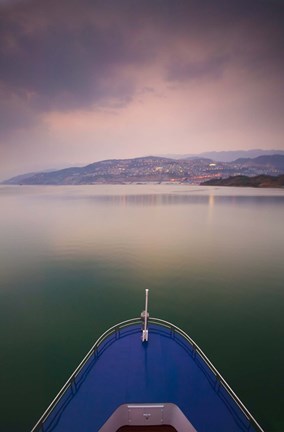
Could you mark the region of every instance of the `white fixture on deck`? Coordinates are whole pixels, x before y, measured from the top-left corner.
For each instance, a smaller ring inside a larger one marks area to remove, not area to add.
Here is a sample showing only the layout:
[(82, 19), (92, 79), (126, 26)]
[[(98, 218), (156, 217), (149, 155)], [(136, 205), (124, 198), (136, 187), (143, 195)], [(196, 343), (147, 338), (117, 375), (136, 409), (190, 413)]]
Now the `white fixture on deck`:
[(153, 404), (125, 404), (118, 407), (112, 414), (98, 432), (108, 432), (117, 430), (121, 427), (128, 425), (129, 426), (156, 426), (169, 425), (173, 427), (178, 431), (189, 432), (197, 432), (196, 430), (178, 406), (172, 403), (167, 403)]

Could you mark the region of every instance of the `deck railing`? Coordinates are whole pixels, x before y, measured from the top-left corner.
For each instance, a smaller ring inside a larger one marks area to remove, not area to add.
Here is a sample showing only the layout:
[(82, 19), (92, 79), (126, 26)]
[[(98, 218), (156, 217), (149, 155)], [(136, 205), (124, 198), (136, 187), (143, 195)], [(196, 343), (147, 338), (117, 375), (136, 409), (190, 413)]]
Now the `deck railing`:
[(72, 384), (76, 381), (76, 378), (91, 357), (96, 354), (97, 351), (104, 341), (111, 335), (119, 333), (120, 330), (128, 326), (137, 324), (141, 324), (141, 318), (136, 318), (128, 320), (119, 323), (113, 326), (103, 333), (97, 340), (93, 346), (69, 378), (56, 396), (52, 401), (46, 410), (31, 431), (31, 432), (35, 432), (44, 431), (44, 422), (68, 389), (71, 388)]
[(199, 354), (202, 359), (210, 369), (213, 373), (217, 381), (224, 387), (243, 413), (247, 419), (250, 425), (254, 427), (258, 432), (264, 432), (264, 431), (249, 411), (241, 401), (222, 376), (214, 366), (198, 345), (194, 341), (190, 336), (181, 329), (169, 322), (156, 318), (151, 318), (150, 321), (152, 323), (159, 324), (164, 327), (168, 327), (173, 333), (177, 333), (184, 337), (190, 344), (195, 352)]
[[(141, 325), (141, 318), (134, 318), (118, 323), (110, 328), (100, 336), (92, 347), (58, 393), (34, 427), (31, 432), (44, 432), (44, 423), (59, 401), (64, 395), (68, 389), (72, 388), (72, 384), (76, 382), (76, 378), (80, 373), (90, 358), (98, 353), (100, 347), (106, 339), (112, 335), (119, 336), (119, 332), (124, 328), (139, 324)], [(223, 386), (238, 406), (247, 419), (249, 425), (255, 428), (257, 432), (264, 432), (263, 430), (251, 414), (218, 371), (199, 347), (190, 336), (189, 336), (182, 330), (173, 324), (164, 320), (152, 317), (149, 317), (149, 324), (154, 324), (169, 329), (173, 338), (178, 334), (184, 338), (190, 345), (195, 353), (198, 353), (201, 358), (212, 372), (219, 384)], [(151, 327), (148, 331), (151, 332)]]

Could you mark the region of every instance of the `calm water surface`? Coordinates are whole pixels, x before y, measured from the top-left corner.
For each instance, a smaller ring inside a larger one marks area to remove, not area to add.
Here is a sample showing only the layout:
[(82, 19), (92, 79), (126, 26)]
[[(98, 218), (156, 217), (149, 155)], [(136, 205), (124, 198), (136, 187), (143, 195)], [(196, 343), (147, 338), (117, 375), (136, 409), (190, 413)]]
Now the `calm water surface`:
[(284, 354), (284, 259), (284, 190), (265, 190), (153, 185), (122, 186), (46, 187), (0, 187), (0, 280), (1, 432), (26, 432), (31, 428), (100, 334), (115, 323), (139, 315), (143, 308), (145, 287), (150, 289), (150, 314), (171, 321), (186, 331), (197, 342), (266, 431), (284, 431), (283, 406), (284, 382), (283, 374)]

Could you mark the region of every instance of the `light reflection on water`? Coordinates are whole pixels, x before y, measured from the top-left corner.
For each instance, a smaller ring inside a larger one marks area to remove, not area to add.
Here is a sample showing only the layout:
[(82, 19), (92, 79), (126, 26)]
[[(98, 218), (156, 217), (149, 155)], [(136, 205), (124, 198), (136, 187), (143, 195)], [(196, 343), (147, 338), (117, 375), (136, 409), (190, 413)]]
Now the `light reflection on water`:
[(283, 265), (284, 237), (283, 224), (284, 190), (267, 190), (140, 185), (123, 186), (47, 187), (0, 187), (1, 212), (0, 217), (0, 311), (3, 370), (3, 386), (6, 390), (2, 404), (5, 408), (5, 431), (26, 431), (32, 425), (101, 332), (116, 322), (138, 315), (143, 305), (144, 288), (151, 288), (150, 302), (152, 314), (173, 322), (186, 331), (194, 338), (267, 430), (284, 430), (281, 403), (283, 385), (282, 370), (284, 355), (282, 344), (284, 323), (283, 288), (284, 272)]

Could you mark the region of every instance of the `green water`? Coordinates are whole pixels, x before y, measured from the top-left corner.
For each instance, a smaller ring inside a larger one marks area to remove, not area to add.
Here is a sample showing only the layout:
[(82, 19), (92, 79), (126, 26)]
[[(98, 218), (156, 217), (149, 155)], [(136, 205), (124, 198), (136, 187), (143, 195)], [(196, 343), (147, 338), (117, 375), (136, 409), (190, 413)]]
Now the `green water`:
[(284, 190), (265, 190), (153, 185), (122, 186), (44, 187), (0, 187), (0, 287), (1, 431), (10, 432), (29, 431), (99, 335), (116, 322), (138, 316), (143, 308), (145, 287), (150, 289), (150, 314), (171, 321), (186, 331), (199, 345), (266, 431), (284, 431), (283, 406), (284, 382), (283, 374), (284, 354), (284, 229)]

